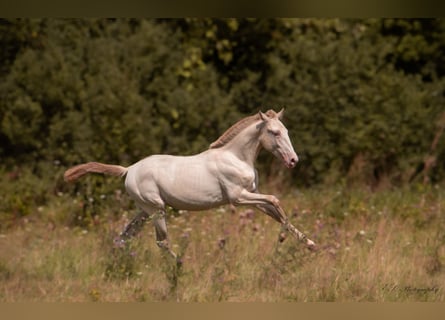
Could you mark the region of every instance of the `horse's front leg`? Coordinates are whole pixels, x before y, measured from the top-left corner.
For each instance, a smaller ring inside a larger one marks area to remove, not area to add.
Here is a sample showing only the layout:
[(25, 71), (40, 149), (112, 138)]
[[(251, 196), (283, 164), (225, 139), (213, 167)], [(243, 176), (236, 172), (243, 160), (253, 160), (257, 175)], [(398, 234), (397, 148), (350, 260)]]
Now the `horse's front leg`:
[(311, 249), (315, 247), (315, 243), (311, 240), (303, 233), (290, 223), (286, 215), (284, 210), (281, 206), (279, 200), (275, 196), (271, 195), (266, 195), (257, 193), (253, 193), (248, 191), (244, 189), (235, 200), (235, 204), (244, 205), (254, 205), (261, 210), (278, 222), (282, 224), (283, 228), (289, 232), (295, 237), (299, 240), (305, 242)]

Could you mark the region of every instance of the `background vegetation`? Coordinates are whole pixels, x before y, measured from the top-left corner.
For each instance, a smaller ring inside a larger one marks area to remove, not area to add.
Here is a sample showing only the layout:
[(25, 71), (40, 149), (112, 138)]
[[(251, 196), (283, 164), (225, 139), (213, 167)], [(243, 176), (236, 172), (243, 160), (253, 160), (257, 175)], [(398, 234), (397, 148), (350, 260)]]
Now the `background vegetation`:
[[(443, 300), (444, 227), (442, 187), (445, 176), (444, 110), (445, 58), (445, 19), (86, 19), (21, 19), (0, 21), (0, 280), (5, 283), (0, 300), (169, 300), (192, 301), (237, 300)], [(290, 172), (267, 153), (260, 154), (261, 188), (282, 196), (293, 219), (322, 244), (321, 253), (308, 253), (289, 240), (277, 247), (278, 226), (242, 209), (232, 213), (214, 210), (208, 215), (171, 212), (172, 237), (188, 261), (181, 270), (173, 270), (149, 240), (137, 244), (132, 252), (117, 253), (108, 247), (112, 238), (134, 214), (134, 206), (124, 194), (120, 179), (89, 176), (73, 186), (62, 182), (63, 171), (79, 162), (94, 161), (127, 165), (153, 153), (192, 154), (203, 150), (237, 119), (264, 110), (286, 108), (284, 120), (301, 162)], [(120, 296), (110, 293), (121, 287), (126, 280), (126, 292)]]

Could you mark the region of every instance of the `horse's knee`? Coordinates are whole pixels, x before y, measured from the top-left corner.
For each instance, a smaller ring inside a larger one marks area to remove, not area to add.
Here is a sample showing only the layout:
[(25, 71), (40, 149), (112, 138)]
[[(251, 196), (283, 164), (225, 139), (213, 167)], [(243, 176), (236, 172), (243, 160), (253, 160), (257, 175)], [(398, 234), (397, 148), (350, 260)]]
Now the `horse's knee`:
[(278, 198), (273, 195), (270, 195), (268, 198), (269, 202), (274, 206), (276, 207), (280, 207), (280, 202)]

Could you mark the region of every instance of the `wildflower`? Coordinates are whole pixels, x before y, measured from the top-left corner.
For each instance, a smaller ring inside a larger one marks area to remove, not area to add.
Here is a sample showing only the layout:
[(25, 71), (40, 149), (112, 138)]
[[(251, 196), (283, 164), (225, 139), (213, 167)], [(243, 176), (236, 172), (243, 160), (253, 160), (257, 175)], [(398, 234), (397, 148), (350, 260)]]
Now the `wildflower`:
[(113, 241), (114, 247), (117, 248), (123, 248), (125, 245), (125, 240), (120, 237), (116, 237)]
[(253, 219), (255, 215), (255, 211), (253, 209), (249, 209), (245, 211), (245, 215), (246, 219), (252, 220)]
[(186, 231), (182, 233), (181, 237), (185, 239), (189, 239), (190, 237), (190, 233)]
[(254, 217), (255, 213), (253, 209), (247, 209), (247, 210), (240, 212), (239, 215), (240, 219), (244, 220), (244, 219), (248, 220), (252, 220)]

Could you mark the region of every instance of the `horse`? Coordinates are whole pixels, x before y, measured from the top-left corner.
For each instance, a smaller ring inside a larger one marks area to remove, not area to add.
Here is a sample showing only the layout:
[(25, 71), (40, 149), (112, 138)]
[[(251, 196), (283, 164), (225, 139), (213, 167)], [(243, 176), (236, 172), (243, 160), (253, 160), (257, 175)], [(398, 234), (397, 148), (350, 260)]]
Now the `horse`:
[(315, 249), (315, 243), (291, 224), (276, 196), (258, 193), (258, 172), (253, 166), (260, 150), (264, 148), (282, 161), (287, 168), (294, 168), (299, 159), (293, 148), (287, 129), (281, 121), (284, 109), (277, 113), (273, 110), (269, 110), (265, 113), (259, 112), (241, 119), (224, 132), (208, 149), (198, 154), (187, 156), (179, 156), (160, 154), (149, 156), (127, 167), (96, 162), (89, 162), (72, 167), (64, 173), (64, 180), (68, 182), (74, 181), (88, 173), (100, 173), (116, 176), (125, 177), (125, 189), (141, 211), (126, 226), (118, 239), (122, 244), (139, 232), (147, 220), (151, 219), (154, 225), (157, 245), (176, 259), (176, 253), (170, 248), (165, 218), (167, 206), (180, 210), (196, 211), (209, 209), (228, 204), (235, 205), (253, 205), (282, 225), (283, 230), (289, 232), (298, 240), (305, 242), (309, 249)]

